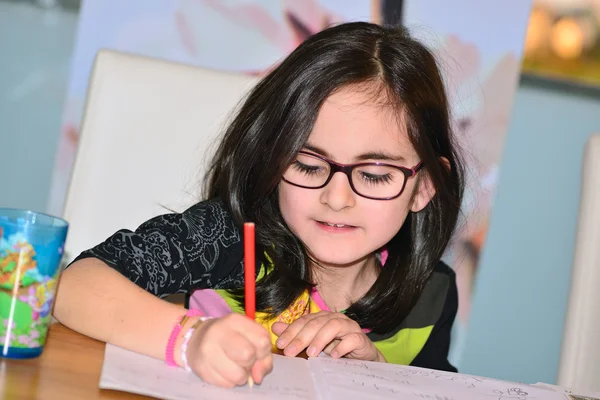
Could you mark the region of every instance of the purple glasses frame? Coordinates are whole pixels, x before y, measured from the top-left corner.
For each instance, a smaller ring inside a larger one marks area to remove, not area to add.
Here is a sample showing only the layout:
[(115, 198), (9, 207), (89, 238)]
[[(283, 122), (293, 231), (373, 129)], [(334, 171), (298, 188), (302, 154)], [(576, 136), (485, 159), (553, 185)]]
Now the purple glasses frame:
[[(423, 161), (420, 162), (412, 168), (403, 167), (379, 162), (369, 162), (353, 164), (343, 164), (337, 163), (324, 157), (310, 152), (300, 151), (299, 154), (303, 154), (317, 158), (327, 163), (330, 168), (329, 176), (323, 184), (317, 187), (300, 185), (287, 180), (283, 175), (282, 179), (286, 182), (294, 186), (309, 189), (320, 189), (328, 185), (334, 174), (338, 172), (344, 173), (348, 178), (350, 186), (354, 193), (364, 198), (375, 200), (392, 200), (400, 196), (403, 192), (406, 186), (408, 179), (413, 178), (423, 166)], [(366, 196), (358, 192), (354, 186), (352, 177), (352, 173), (354, 169), (363, 166), (385, 166), (399, 170), (403, 173), (405, 177), (402, 188), (397, 195), (390, 197), (382, 198)]]

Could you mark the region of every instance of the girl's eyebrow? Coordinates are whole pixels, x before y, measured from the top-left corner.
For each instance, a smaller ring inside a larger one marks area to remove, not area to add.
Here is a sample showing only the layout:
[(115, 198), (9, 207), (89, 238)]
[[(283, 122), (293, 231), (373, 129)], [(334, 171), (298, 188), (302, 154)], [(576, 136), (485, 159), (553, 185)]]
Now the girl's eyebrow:
[[(370, 151), (359, 155), (354, 158), (358, 161), (373, 160), (380, 160), (400, 162), (404, 162), (407, 160), (405, 158), (399, 155), (395, 155), (384, 151), (379, 150), (377, 151)], [(328, 152), (316, 146), (309, 143), (307, 143), (302, 147), (310, 151), (331, 159), (331, 157)]]
[(395, 155), (382, 151), (370, 151), (372, 152), (363, 153), (355, 158), (360, 161), (367, 160), (380, 160), (400, 162), (405, 162), (406, 160), (405, 158), (399, 155)]

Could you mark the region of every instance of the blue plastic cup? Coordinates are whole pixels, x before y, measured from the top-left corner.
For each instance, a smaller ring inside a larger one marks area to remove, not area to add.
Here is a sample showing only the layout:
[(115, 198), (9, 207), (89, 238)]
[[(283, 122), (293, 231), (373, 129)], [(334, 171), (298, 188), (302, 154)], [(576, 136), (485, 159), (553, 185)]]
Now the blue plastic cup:
[(15, 358), (31, 358), (39, 356), (43, 350), (51, 318), (51, 312), (54, 301), (68, 227), (68, 223), (60, 218), (26, 210), (0, 208), (0, 357)]

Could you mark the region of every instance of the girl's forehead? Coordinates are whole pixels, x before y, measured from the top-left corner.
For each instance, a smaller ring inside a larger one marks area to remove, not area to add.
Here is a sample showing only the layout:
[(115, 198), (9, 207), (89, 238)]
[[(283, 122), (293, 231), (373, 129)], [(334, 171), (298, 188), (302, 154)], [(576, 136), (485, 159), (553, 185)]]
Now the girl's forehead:
[(349, 87), (338, 91), (329, 96), (319, 111), (318, 116), (308, 140), (310, 144), (322, 149), (339, 159), (338, 161), (352, 159), (361, 154), (383, 150), (409, 160), (415, 152), (408, 138), (406, 123), (400, 112), (394, 109), (389, 102), (377, 101), (371, 92)]
[(332, 93), (324, 102), (318, 114), (317, 120), (321, 120), (320, 122), (344, 120), (348, 120), (350, 117), (349, 123), (357, 123), (392, 126), (405, 125), (404, 120), (402, 107), (388, 97), (387, 91), (383, 88), (381, 84), (361, 84), (343, 87)]

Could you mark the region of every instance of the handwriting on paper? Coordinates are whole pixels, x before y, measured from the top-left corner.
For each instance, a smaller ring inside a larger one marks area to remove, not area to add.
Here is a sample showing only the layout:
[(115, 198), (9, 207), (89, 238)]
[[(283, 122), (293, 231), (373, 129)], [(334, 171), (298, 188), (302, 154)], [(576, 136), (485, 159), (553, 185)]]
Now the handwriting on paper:
[(318, 381), (323, 386), (327, 386), (322, 390), (328, 390), (332, 398), (343, 398), (342, 393), (347, 391), (349, 385), (354, 392), (358, 392), (367, 397), (388, 398), (400, 397), (405, 399), (446, 400), (472, 400), (476, 399), (497, 400), (565, 399), (556, 393), (526, 385), (520, 385), (513, 382), (505, 382), (492, 379), (449, 372), (404, 366), (344, 359), (322, 358), (310, 360), (313, 374), (322, 374), (323, 378)]
[(468, 388), (475, 388), (479, 385), (484, 383), (488, 379), (484, 378), (441, 371), (417, 368), (405, 367), (395, 365), (393, 369), (387, 368), (388, 364), (376, 364), (368, 362), (357, 362), (349, 360), (339, 359), (326, 359), (324, 358), (319, 360), (325, 364), (334, 365), (349, 369), (348, 373), (366, 378), (378, 379), (398, 383), (411, 384), (411, 378), (419, 377), (442, 381), (446, 381), (456, 383)]
[(493, 391), (494, 393), (499, 395), (498, 399), (501, 400), (508, 399), (527, 400), (529, 393), (524, 390), (520, 388), (510, 388), (503, 391), (504, 390), (495, 390)]

